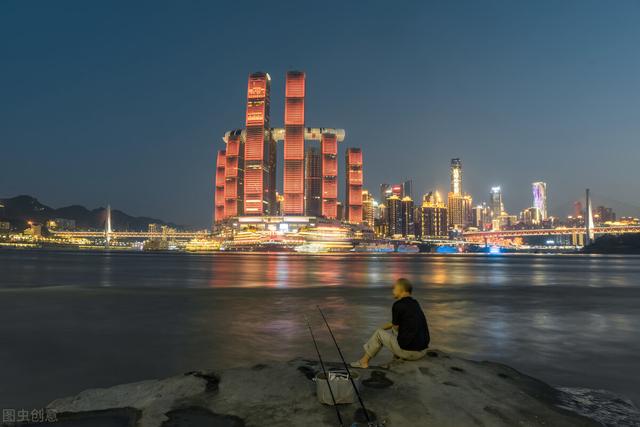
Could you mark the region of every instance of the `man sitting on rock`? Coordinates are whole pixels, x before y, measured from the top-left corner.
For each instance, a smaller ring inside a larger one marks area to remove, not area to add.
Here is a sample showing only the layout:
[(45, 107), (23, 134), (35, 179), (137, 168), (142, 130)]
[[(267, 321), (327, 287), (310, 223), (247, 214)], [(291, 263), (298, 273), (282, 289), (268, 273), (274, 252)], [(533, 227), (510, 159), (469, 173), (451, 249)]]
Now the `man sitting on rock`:
[(412, 291), (412, 284), (406, 278), (398, 278), (393, 287), (393, 295), (396, 300), (392, 308), (392, 322), (386, 324), (377, 330), (364, 346), (365, 354), (357, 361), (350, 364), (354, 368), (368, 368), (370, 360), (385, 346), (393, 353), (395, 358), (406, 360), (417, 360), (425, 356), (430, 339), (428, 327), (426, 318), (418, 302), (411, 297)]

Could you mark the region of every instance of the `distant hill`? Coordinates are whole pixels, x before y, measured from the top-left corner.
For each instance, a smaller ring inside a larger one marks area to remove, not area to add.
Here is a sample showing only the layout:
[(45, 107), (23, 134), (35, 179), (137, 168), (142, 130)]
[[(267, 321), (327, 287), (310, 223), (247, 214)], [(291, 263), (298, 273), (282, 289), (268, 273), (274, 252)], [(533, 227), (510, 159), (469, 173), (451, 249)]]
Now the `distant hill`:
[[(0, 199), (0, 220), (10, 221), (16, 227), (26, 226), (27, 221), (32, 221), (43, 223), (51, 219), (61, 218), (75, 220), (77, 228), (86, 229), (103, 229), (106, 218), (106, 207), (100, 207), (92, 210), (80, 205), (72, 205), (56, 209), (40, 203), (36, 198), (26, 195), (21, 195), (14, 198)], [(147, 217), (134, 217), (118, 210), (112, 210), (111, 214), (112, 220), (112, 227), (117, 230), (146, 231), (150, 223), (154, 223), (179, 228), (176, 224), (165, 222), (159, 219)]]

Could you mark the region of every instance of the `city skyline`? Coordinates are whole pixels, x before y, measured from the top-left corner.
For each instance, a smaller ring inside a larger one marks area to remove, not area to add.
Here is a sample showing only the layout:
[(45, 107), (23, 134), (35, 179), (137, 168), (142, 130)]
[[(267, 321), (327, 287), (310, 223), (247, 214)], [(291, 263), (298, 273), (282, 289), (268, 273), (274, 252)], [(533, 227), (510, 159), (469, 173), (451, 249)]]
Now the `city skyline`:
[[(197, 12), (168, 4), (104, 7), (71, 2), (65, 9), (52, 5), (2, 4), (0, 31), (7, 42), (0, 49), (7, 62), (0, 85), (6, 101), (0, 109), (3, 122), (0, 133), (8, 163), (0, 170), (1, 198), (30, 193), (53, 206), (80, 203), (92, 206), (111, 205), (139, 215), (152, 214), (174, 222), (204, 227), (211, 223), (215, 151), (220, 148), (219, 135), (227, 129), (243, 127), (241, 112), (246, 101), (246, 75), (259, 68), (279, 77), (272, 87), (272, 106), (285, 104), (285, 71), (304, 69), (309, 80), (305, 104), (309, 125), (329, 124), (346, 130), (346, 144), (363, 148), (365, 187), (376, 197), (379, 184), (412, 179), (415, 202), (432, 189), (447, 194), (449, 159), (459, 157), (464, 161), (465, 190), (478, 202), (487, 201), (491, 186), (501, 186), (507, 211), (515, 213), (532, 206), (531, 183), (544, 180), (549, 187), (548, 215), (567, 215), (588, 186), (593, 190), (595, 203), (613, 207), (618, 214), (638, 215), (640, 175), (633, 162), (640, 157), (638, 134), (640, 67), (635, 44), (640, 32), (634, 22), (640, 8), (634, 1), (611, 4), (570, 1), (562, 4), (547, 2), (517, 6), (501, 3), (460, 6), (417, 2), (402, 8), (374, 2), (368, 10), (338, 3), (280, 12), (259, 4), (247, 18), (251, 24), (284, 12), (284, 19), (302, 19), (308, 15), (329, 21), (333, 32), (320, 33), (310, 25), (293, 38), (280, 27), (264, 35), (264, 52), (244, 53), (260, 27), (250, 25), (236, 39), (220, 37), (234, 26), (219, 16), (245, 13), (244, 7), (205, 5)], [(271, 122), (284, 124), (284, 111), (273, 111)], [(345, 201), (344, 186), (340, 180), (338, 195)], [(344, 176), (342, 153), (339, 176)], [(334, 56), (339, 63), (323, 60)]]

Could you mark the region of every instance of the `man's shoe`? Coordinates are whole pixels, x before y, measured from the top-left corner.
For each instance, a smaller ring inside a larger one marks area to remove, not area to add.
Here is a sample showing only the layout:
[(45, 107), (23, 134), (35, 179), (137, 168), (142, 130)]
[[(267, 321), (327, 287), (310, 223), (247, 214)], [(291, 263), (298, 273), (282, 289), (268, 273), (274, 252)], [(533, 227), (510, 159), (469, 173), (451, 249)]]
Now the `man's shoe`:
[(350, 362), (350, 366), (354, 368), (366, 369), (366, 367), (362, 366), (361, 362), (360, 361)]

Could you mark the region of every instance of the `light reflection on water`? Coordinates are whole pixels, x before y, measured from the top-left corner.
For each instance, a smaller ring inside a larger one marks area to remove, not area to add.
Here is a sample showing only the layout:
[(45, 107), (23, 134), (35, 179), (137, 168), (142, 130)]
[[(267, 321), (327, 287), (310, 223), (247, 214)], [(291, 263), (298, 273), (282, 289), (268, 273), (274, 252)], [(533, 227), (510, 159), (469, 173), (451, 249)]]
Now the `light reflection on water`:
[(0, 341), (12, 344), (0, 352), (0, 407), (38, 406), (56, 397), (92, 387), (166, 376), (195, 369), (209, 369), (315, 356), (303, 319), (309, 315), (328, 359), (338, 358), (315, 310), (317, 303), (324, 308), (347, 357), (356, 357), (371, 331), (389, 319), (389, 286), (396, 277), (405, 276), (416, 283), (415, 294), (428, 314), (434, 347), (471, 357), (501, 361), (554, 384), (611, 389), (640, 402), (640, 385), (633, 373), (640, 371), (640, 284), (640, 258), (624, 257), (534, 256), (482, 256), (358, 255), (222, 254), (213, 256), (179, 254), (0, 251)]

